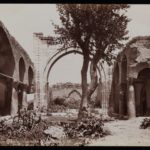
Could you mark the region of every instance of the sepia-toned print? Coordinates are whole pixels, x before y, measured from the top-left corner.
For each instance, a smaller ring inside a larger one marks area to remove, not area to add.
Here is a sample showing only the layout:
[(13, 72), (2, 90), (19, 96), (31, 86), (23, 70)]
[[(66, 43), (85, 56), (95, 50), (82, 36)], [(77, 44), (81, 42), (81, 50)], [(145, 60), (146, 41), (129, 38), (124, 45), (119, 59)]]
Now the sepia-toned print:
[(150, 146), (149, 137), (150, 139), (150, 40), (150, 23), (149, 19), (150, 13), (150, 5), (108, 4), (0, 4), (0, 145), (3, 146)]

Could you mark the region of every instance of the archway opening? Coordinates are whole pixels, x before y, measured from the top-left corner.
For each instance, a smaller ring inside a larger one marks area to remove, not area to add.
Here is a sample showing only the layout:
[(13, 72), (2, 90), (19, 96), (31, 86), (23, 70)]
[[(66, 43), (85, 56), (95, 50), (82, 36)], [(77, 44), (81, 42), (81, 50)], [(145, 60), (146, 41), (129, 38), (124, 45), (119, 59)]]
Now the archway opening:
[(23, 82), (25, 73), (25, 63), (23, 58), (21, 57), (19, 61), (19, 78), (21, 82)]
[(135, 82), (135, 92), (136, 108), (136, 115), (139, 116), (149, 116), (150, 114), (150, 91), (149, 93), (150, 85), (150, 68), (146, 68), (142, 70), (141, 70), (138, 75), (137, 80)]
[(82, 96), (80, 92), (76, 90), (72, 90), (68, 95), (68, 97), (73, 97), (71, 98), (78, 97), (76, 98), (81, 99), (81, 95)]
[[(81, 84), (81, 71), (83, 59), (82, 53), (79, 51), (73, 50), (72, 50), (62, 53), (59, 55), (58, 56), (54, 54), (54, 58), (53, 55), (49, 60), (44, 70), (44, 74), (47, 80), (50, 84), (51, 85), (53, 84), (53, 86), (50, 86), (49, 87), (46, 85), (45, 91), (49, 91), (45, 93), (49, 94), (47, 99), (49, 104), (50, 104), (51, 103), (51, 99), (55, 99), (56, 97), (57, 101), (59, 99), (56, 95), (60, 95), (60, 93), (62, 97), (62, 94), (65, 99), (70, 91), (71, 93), (71, 90), (77, 90), (81, 93), (82, 93)], [(90, 83), (90, 67), (89, 65), (87, 76), (88, 74), (87, 79), (88, 83)], [(58, 74), (61, 79), (54, 84), (53, 82), (56, 81), (57, 77), (57, 74)], [(54, 68), (53, 70), (54, 67), (56, 72), (56, 68), (57, 64), (59, 67), (57, 73), (54, 73), (53, 72)], [(100, 70), (97, 66), (97, 71), (98, 79), (100, 76)], [(95, 100), (96, 96), (96, 89), (93, 95), (92, 94), (92, 99)], [(66, 84), (68, 88), (69, 83), (71, 85), (69, 90), (67, 89), (66, 88), (65, 90)], [(80, 56), (80, 60), (70, 56), (75, 56), (79, 58)], [(72, 78), (76, 77), (74, 78), (79, 78), (73, 81), (72, 82)], [(63, 60), (63, 59), (67, 59), (67, 61), (65, 64)], [(64, 81), (61, 80), (65, 78), (66, 78), (65, 84), (64, 85)], [(62, 92), (58, 91), (58, 89), (62, 89), (64, 91)], [(54, 74), (54, 78), (52, 78), (52, 75)], [(74, 55), (76, 54), (81, 54), (79, 55)], [(55, 92), (52, 92), (52, 90), (54, 91), (55, 89)], [(61, 62), (61, 66), (60, 64)], [(65, 76), (64, 74), (65, 72)], [(58, 94), (54, 94), (56, 93)], [(47, 105), (49, 106), (51, 105)], [(79, 71), (76, 71), (77, 70)], [(69, 73), (66, 73), (67, 72)], [(80, 99), (81, 101), (81, 98)]]
[[(23, 58), (21, 57), (19, 61), (19, 78), (22, 83), (24, 81), (25, 69), (25, 63)], [(22, 107), (23, 95), (23, 84), (19, 84), (18, 89), (18, 109), (19, 111)]]
[(13, 76), (15, 66), (15, 62), (12, 49), (8, 38), (6, 33), (2, 27), (0, 27), (0, 115), (9, 115), (11, 110), (11, 104), (12, 86), (12, 80), (8, 77), (6, 77), (3, 75), (7, 75), (11, 77)]
[[(51, 69), (49, 75), (49, 82), (51, 86), (50, 87), (52, 91), (52, 95), (54, 96), (50, 97), (55, 101), (56, 98), (56, 101), (59, 97), (61, 101), (61, 97), (62, 98), (66, 100), (64, 102), (66, 107), (74, 107), (72, 106), (80, 102), (81, 97), (72, 91), (79, 91), (77, 92), (81, 93), (81, 84), (80, 86), (81, 80), (81, 73), (80, 71), (82, 66), (83, 56), (81, 55), (76, 55), (73, 53), (71, 53), (60, 58), (59, 61), (53, 65), (53, 64), (49, 67), (53, 66)], [(75, 96), (74, 98), (71, 96)], [(57, 58), (56, 59), (57, 61)]]
[(32, 93), (33, 91), (33, 87), (32, 89), (33, 83), (33, 79), (34, 75), (33, 70), (31, 67), (29, 67), (28, 72), (28, 85), (29, 83), (28, 89), (28, 93)]

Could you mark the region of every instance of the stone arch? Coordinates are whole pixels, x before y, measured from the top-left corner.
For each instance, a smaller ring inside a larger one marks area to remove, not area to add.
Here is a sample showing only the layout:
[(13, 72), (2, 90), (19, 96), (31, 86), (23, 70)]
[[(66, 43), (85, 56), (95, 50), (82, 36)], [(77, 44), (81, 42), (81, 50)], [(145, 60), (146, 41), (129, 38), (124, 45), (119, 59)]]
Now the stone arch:
[[(45, 68), (44, 69), (44, 73), (43, 74), (44, 78), (46, 81), (47, 82), (48, 82), (48, 78), (51, 70), (55, 63), (60, 59), (65, 56), (73, 53), (76, 54), (83, 55), (81, 51), (77, 50), (71, 50), (67, 52), (66, 51), (62, 53), (58, 52), (51, 57), (48, 61)], [(100, 70), (98, 66), (97, 69), (99, 74), (100, 74)]]
[(25, 62), (23, 58), (21, 57), (19, 60), (19, 79), (22, 83), (24, 81), (24, 77), (26, 69), (25, 64)]
[(145, 68), (141, 70), (138, 74), (138, 76), (134, 84), (135, 88), (135, 95), (136, 111), (136, 115), (139, 116), (149, 116), (150, 114), (150, 91), (149, 93), (150, 85), (150, 68)]
[(69, 94), (68, 92), (68, 97), (72, 96), (71, 95), (71, 94), (76, 93), (81, 99), (81, 95), (80, 92), (76, 90), (72, 90)]
[(31, 66), (29, 66), (28, 71), (28, 93), (33, 92), (31, 91), (32, 89), (33, 81), (34, 75), (33, 70)]
[(6, 75), (13, 76), (14, 71), (15, 67), (15, 60), (13, 55), (13, 51), (11, 45), (7, 36), (7, 35), (2, 27), (0, 27), (0, 36), (1, 34), (0, 39), (0, 73), (2, 73)]
[(70, 50), (70, 51), (62, 53), (57, 53), (52, 56), (49, 60), (44, 70), (44, 76), (46, 79), (47, 82), (48, 80), (48, 78), (51, 70), (54, 65), (58, 60), (67, 55), (74, 53), (77, 54), (75, 53), (82, 55), (82, 52), (81, 52), (77, 50)]
[(10, 43), (9, 38), (5, 29), (1, 23), (0, 24), (0, 115), (9, 115), (11, 111), (11, 104), (12, 86), (12, 79), (11, 77), (13, 76), (15, 68), (15, 61), (12, 48)]
[[(76, 54), (83, 55), (81, 51), (77, 50), (68, 50), (70, 51), (65, 51), (59, 52), (61, 51), (56, 52), (53, 56), (51, 56), (46, 65), (44, 69), (43, 76), (43, 82), (45, 82), (45, 83), (42, 90), (43, 90), (44, 94), (44, 98), (42, 98), (46, 101), (44, 102), (49, 101), (49, 96), (50, 98), (49, 94), (50, 88), (49, 90), (49, 85), (48, 78), (50, 74), (50, 72), (52, 68), (58, 60), (65, 56), (73, 53)], [(100, 74), (100, 70), (97, 66), (98, 73)]]

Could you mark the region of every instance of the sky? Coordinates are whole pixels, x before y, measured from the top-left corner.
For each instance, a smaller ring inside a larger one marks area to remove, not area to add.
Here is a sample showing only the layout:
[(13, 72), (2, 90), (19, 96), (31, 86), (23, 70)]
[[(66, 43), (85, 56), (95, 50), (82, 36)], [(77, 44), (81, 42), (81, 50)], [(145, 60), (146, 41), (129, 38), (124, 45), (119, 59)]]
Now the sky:
[[(0, 19), (4, 24), (7, 28), (11, 35), (13, 35), (16, 39), (22, 46), (27, 52), (30, 56), (32, 59), (33, 53), (33, 33), (36, 32), (43, 32), (45, 36), (49, 35), (53, 35), (53, 27), (51, 24), (51, 20), (55, 23), (59, 24), (60, 22), (59, 18), (58, 13), (56, 10), (56, 5), (54, 4), (0, 4)], [(79, 83), (81, 78), (80, 71), (80, 69), (82, 65), (82, 56), (78, 55), (74, 55), (72, 54), (65, 57), (64, 57), (59, 61), (56, 64), (52, 69), (51, 75), (50, 75), (49, 79), (51, 83), (64, 82), (70, 82)], [(128, 25), (129, 35), (130, 39), (133, 37), (137, 36), (141, 36), (150, 35), (150, 5), (145, 5), (137, 4), (135, 5), (131, 5), (131, 6), (128, 10), (127, 15), (131, 20)]]

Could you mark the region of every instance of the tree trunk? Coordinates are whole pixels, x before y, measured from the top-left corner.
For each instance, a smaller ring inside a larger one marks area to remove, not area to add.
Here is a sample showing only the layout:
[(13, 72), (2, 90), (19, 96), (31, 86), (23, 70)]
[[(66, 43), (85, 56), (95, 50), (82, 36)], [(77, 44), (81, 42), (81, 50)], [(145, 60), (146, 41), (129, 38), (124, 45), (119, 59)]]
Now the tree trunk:
[(87, 111), (88, 106), (87, 97), (88, 88), (87, 81), (87, 74), (89, 63), (89, 59), (85, 57), (84, 56), (83, 64), (81, 72), (81, 79), (82, 93), (82, 97), (80, 105), (79, 113), (78, 114), (78, 118), (79, 120), (85, 116), (88, 110)]
[(90, 103), (92, 94), (93, 94), (96, 89), (98, 85), (98, 80), (96, 66), (98, 64), (91, 62), (90, 71), (91, 78), (91, 82), (89, 86), (88, 91), (87, 97), (88, 103)]
[(95, 105), (100, 108), (102, 108), (102, 91), (101, 93), (102, 89), (102, 83), (100, 78), (98, 85), (96, 96), (96, 98)]

